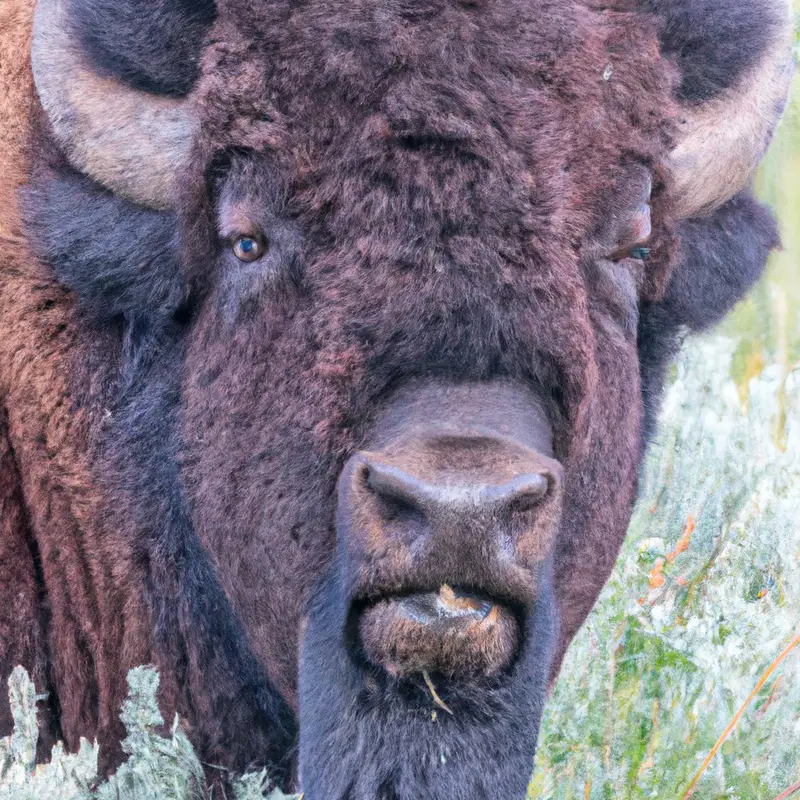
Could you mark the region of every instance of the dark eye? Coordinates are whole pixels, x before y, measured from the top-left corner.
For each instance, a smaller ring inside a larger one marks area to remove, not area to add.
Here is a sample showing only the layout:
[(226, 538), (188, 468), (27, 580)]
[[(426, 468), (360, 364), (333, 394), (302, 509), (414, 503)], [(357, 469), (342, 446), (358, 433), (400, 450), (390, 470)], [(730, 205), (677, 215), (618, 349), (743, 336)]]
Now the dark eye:
[(643, 204), (635, 212), (625, 229), (621, 232), (618, 249), (607, 256), (613, 261), (618, 261), (626, 259), (632, 259), (646, 262), (650, 256), (650, 249), (647, 245), (652, 232), (650, 208), (648, 204)]
[(615, 262), (627, 259), (645, 261), (649, 260), (650, 254), (650, 248), (641, 244), (637, 244), (632, 247), (623, 248), (616, 251), (607, 256), (608, 259)]
[(267, 252), (267, 243), (263, 238), (251, 236), (239, 236), (234, 239), (232, 247), (235, 256), (240, 260), (246, 262), (252, 262), (261, 258)]

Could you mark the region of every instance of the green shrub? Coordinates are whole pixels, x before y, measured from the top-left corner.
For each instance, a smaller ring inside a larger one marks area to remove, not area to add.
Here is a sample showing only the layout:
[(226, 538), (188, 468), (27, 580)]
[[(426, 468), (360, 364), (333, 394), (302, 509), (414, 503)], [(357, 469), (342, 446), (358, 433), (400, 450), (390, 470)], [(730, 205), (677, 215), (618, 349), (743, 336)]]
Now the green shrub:
[[(205, 785), (202, 766), (176, 717), (168, 739), (156, 732), (164, 722), (156, 701), (159, 679), (156, 670), (150, 667), (132, 669), (128, 675), (129, 695), (123, 706), (121, 718), (128, 732), (122, 746), (129, 757), (109, 780), (93, 788), (97, 775), (98, 748), (82, 740), (79, 754), (67, 755), (60, 744), (56, 745), (47, 764), (37, 767), (35, 763), (38, 733), (36, 722), (36, 691), (26, 671), (18, 666), (9, 680), (9, 690), (15, 725), (14, 735), (0, 742), (0, 800), (149, 800), (187, 800), (204, 797)], [(233, 786), (235, 800), (293, 800), (276, 789), (271, 789), (266, 772), (243, 776)]]

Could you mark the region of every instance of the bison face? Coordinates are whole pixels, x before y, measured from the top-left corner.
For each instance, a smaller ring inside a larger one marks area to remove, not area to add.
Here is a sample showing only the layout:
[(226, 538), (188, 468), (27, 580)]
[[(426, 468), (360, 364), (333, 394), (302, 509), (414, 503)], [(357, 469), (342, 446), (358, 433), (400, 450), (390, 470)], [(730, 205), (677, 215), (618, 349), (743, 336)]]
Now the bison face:
[[(612, 568), (635, 498), (637, 474), (667, 365), (683, 330), (704, 328), (726, 312), (758, 275), (776, 236), (769, 216), (743, 191), (772, 129), (786, 90), (786, 25), (772, 4), (708, 13), (709, 53), (685, 56), (693, 3), (628, 9), (582, 3), (318, 2), (297, 5), (229, 0), (188, 13), (182, 3), (39, 0), (32, 53), (37, 87), (50, 126), (43, 124), (25, 203), (33, 248), (79, 296), (87, 321), (105, 332), (96, 350), (102, 382), (94, 455), (113, 503), (99, 522), (127, 562), (125, 592), (145, 598), (125, 605), (143, 645), (127, 649), (131, 667), (142, 654), (160, 664), (169, 700), (191, 720), (196, 741), (209, 761), (242, 766), (265, 762), (290, 774), (299, 719), (300, 780), (309, 799), (524, 796), (548, 682)], [(754, 35), (752, 58), (728, 56), (732, 29)], [(708, 67), (719, 58), (731, 61), (721, 78)]]

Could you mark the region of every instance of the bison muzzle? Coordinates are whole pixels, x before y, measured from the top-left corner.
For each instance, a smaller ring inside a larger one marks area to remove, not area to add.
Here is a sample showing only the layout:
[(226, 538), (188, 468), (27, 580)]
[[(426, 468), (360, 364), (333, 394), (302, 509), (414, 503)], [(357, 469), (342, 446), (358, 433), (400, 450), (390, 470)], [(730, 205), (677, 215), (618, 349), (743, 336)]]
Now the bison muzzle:
[(380, 415), (364, 450), (350, 459), (340, 480), (337, 525), (340, 559), (336, 569), (351, 606), (357, 609), (357, 626), (366, 655), (396, 676), (435, 671), (452, 679), (496, 675), (511, 665), (521, 640), (516, 618), (524, 619), (539, 597), (544, 570), (551, 562), (561, 503), (561, 467), (552, 457), (552, 436), (544, 407), (522, 387), (491, 385), (426, 385), (405, 388)]

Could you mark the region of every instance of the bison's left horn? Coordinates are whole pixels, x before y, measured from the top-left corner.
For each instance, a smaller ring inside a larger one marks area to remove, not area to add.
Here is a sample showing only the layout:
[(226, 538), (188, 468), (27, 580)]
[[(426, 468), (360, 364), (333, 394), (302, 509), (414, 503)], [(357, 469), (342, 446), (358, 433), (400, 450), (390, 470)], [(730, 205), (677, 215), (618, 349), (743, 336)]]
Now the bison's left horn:
[[(784, 109), (795, 68), (792, 52), (793, 27), (788, 0), (766, 0), (755, 6), (764, 12), (763, 22), (770, 34), (759, 62), (745, 72), (734, 85), (715, 96), (700, 103), (684, 102), (679, 123), (678, 142), (671, 154), (669, 164), (673, 185), (673, 199), (678, 215), (684, 218), (709, 214), (718, 208), (749, 184), (756, 166), (763, 155)], [(739, 43), (742, 48), (750, 47), (750, 42), (746, 40)]]
[(67, 0), (38, 0), (35, 13), (31, 53), (34, 79), (41, 103), (50, 121), (57, 141), (74, 167), (123, 197), (152, 208), (167, 209), (174, 205), (176, 178), (187, 161), (198, 124), (187, 100), (161, 96), (137, 90), (114, 78), (100, 76), (90, 69), (71, 30)]

